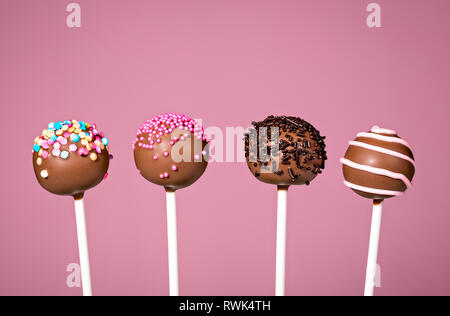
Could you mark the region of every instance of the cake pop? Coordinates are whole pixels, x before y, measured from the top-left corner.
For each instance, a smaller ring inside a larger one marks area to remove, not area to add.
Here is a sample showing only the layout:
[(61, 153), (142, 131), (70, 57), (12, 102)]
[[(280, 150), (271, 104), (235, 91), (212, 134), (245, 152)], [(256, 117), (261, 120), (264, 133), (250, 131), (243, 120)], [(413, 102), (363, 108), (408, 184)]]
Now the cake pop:
[(92, 296), (92, 291), (85, 217), (84, 202), (84, 193), (97, 185), (108, 176), (109, 162), (111, 158), (108, 147), (109, 141), (102, 132), (99, 132), (95, 124), (91, 125), (82, 121), (71, 120), (48, 123), (48, 128), (42, 131), (42, 135), (36, 138), (32, 150), (32, 159), (35, 176), (42, 187), (53, 194), (74, 197), (81, 272), (83, 295)]
[(179, 296), (178, 267), (177, 224), (176, 217), (176, 204), (175, 191), (190, 186), (202, 176), (208, 164), (208, 142), (203, 127), (192, 119), (182, 114), (170, 113), (156, 116), (146, 121), (138, 130), (132, 145), (136, 166), (140, 175), (150, 182), (164, 187), (166, 191), (167, 221), (169, 265), (169, 290), (171, 296)]
[(412, 150), (408, 143), (399, 137), (395, 131), (381, 128), (375, 126), (368, 132), (364, 132), (357, 134), (357, 138), (349, 143), (350, 144), (345, 155), (341, 160), (345, 180), (345, 184), (358, 194), (366, 198), (374, 200), (381, 200), (401, 195), (412, 186), (411, 182), (415, 172), (415, 162)]
[(53, 194), (71, 196), (80, 196), (86, 191), (96, 186), (106, 177), (110, 159), (108, 148), (109, 140), (102, 133), (98, 131), (95, 124), (91, 126), (83, 121), (69, 120), (49, 124), (47, 129), (43, 130), (42, 135), (36, 138), (33, 148), (33, 166), (36, 177), (40, 185), (45, 189)]
[[(249, 133), (245, 135), (245, 144), (247, 163), (250, 170), (254, 176), (263, 182), (280, 186), (300, 185), (304, 184), (308, 185), (317, 175), (321, 173), (325, 166), (326, 155), (324, 139), (316, 129), (310, 124), (300, 118), (285, 116), (269, 116), (264, 121), (252, 123), (254, 127)], [(274, 127), (277, 135), (272, 135)], [(264, 151), (265, 156), (261, 155), (261, 151)]]
[(168, 190), (175, 191), (189, 186), (199, 179), (206, 169), (208, 156), (207, 147), (208, 143), (203, 128), (196, 122), (185, 115), (172, 113), (155, 116), (147, 121), (139, 128), (132, 146), (134, 151), (135, 163), (139, 173), (147, 180), (153, 183), (164, 187)]
[(294, 185), (309, 184), (324, 169), (327, 156), (325, 149), (324, 137), (312, 125), (300, 118), (289, 116), (269, 116), (264, 121), (252, 123), (254, 127), (245, 136), (245, 153), (248, 167), (254, 176), (261, 181), (270, 184), (277, 185), (278, 191), (278, 200), (276, 262), (276, 279), (275, 294), (282, 297), (285, 293), (285, 271), (286, 249), (287, 201), (287, 193), (289, 186)]
[(407, 142), (399, 137), (396, 131), (375, 126), (370, 131), (357, 134), (357, 138), (350, 142), (344, 157), (340, 160), (343, 165), (344, 183), (360, 196), (373, 200), (373, 209), (367, 265), (364, 296), (373, 296), (374, 292), (381, 225), (383, 199), (389, 198), (401, 195), (412, 186), (412, 181), (416, 167), (411, 147)]

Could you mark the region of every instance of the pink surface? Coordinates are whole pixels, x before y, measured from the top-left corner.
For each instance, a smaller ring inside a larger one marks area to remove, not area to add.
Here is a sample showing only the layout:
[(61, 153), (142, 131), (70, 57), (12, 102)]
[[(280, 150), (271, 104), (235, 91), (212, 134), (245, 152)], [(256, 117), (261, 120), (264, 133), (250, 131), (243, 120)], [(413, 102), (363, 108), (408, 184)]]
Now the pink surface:
[[(417, 165), (414, 187), (403, 196), (385, 202), (379, 260), (382, 272), (382, 288), (376, 290), (376, 295), (405, 295), (450, 294), (450, 245), (448, 185), (448, 123), (450, 96), (450, 37), (449, 1), (377, 0), (382, 9), (382, 28), (372, 29), (366, 26), (366, 1), (308, 1), (216, 0), (153, 1), (79, 0), (82, 10), (82, 28), (68, 29), (65, 9), (69, 1), (55, 0), (38, 1), (0, 0), (0, 96), (3, 144), (0, 167), (2, 178), (0, 225), (0, 294), (80, 295), (82, 289), (66, 287), (66, 265), (78, 261), (73, 200), (48, 194), (34, 179), (30, 153), (33, 141), (49, 121), (74, 118), (96, 123), (110, 137), (113, 159), (108, 180), (86, 195), (87, 216), (94, 295), (168, 295), (168, 274), (164, 191), (137, 176), (130, 147), (136, 130), (145, 119), (162, 112), (173, 111), (203, 119), (205, 126), (245, 126), (270, 114), (291, 114), (312, 122), (326, 137), (329, 160), (323, 173), (308, 187), (291, 188), (288, 206), (287, 295), (361, 295), (363, 291), (372, 203), (359, 197), (344, 186), (339, 159), (357, 132), (369, 130), (374, 124), (395, 129), (413, 147)], [(274, 293), (275, 264), (276, 188), (256, 181), (243, 163), (213, 163), (194, 186), (178, 192), (180, 268), (180, 292), (185, 295), (270, 295)]]

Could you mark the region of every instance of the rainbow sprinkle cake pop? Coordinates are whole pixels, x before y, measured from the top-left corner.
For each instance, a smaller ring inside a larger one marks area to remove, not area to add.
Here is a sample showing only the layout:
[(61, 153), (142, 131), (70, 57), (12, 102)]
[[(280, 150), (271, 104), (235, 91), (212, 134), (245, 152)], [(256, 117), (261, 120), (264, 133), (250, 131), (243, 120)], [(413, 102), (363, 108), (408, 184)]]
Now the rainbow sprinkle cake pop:
[(108, 174), (109, 162), (111, 158), (108, 147), (109, 141), (102, 132), (98, 130), (95, 124), (91, 125), (82, 121), (71, 120), (48, 123), (48, 128), (44, 130), (41, 135), (35, 139), (32, 152), (33, 166), (35, 175), (40, 185), (49, 192), (59, 195), (68, 196), (73, 196), (74, 199), (81, 272), (83, 296), (92, 296), (92, 290), (89, 258), (84, 201), (84, 192), (99, 184)]
[(95, 124), (91, 125), (82, 121), (70, 120), (66, 120), (48, 124), (48, 128), (43, 130), (42, 135), (36, 138), (33, 148), (33, 165), (36, 177), (40, 185), (49, 192), (59, 195), (75, 196), (81, 194), (99, 184), (107, 175), (110, 157), (108, 150), (109, 141), (102, 132), (99, 132)]

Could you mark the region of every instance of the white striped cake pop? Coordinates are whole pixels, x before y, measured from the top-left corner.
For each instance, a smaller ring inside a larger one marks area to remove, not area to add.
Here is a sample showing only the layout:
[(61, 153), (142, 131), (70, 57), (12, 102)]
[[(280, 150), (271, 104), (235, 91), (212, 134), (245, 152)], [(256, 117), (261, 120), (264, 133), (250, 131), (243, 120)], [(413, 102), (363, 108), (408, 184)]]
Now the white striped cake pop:
[(350, 142), (345, 157), (340, 160), (343, 165), (344, 183), (358, 194), (364, 197), (376, 200), (381, 200), (392, 197), (401, 195), (412, 186), (412, 181), (415, 171), (415, 162), (411, 147), (408, 143), (399, 137), (395, 131), (375, 126), (368, 132), (364, 132), (357, 134), (357, 138)]

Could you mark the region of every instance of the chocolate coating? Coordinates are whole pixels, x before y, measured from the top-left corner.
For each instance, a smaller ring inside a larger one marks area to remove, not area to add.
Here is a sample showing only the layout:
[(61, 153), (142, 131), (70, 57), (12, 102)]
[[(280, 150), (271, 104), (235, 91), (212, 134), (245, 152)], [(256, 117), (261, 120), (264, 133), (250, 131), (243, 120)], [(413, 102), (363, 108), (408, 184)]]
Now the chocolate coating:
[[(274, 116), (270, 116), (261, 122), (253, 122), (254, 129), (245, 135), (245, 149), (248, 168), (257, 179), (263, 182), (280, 186), (300, 185), (304, 184), (308, 185), (317, 175), (321, 173), (325, 166), (326, 155), (324, 139), (316, 129), (309, 123), (299, 118), (283, 116), (278, 117)], [(271, 130), (272, 127), (279, 128), (279, 146), (276, 145), (272, 139)], [(265, 140), (260, 140), (260, 133), (264, 127), (267, 128), (267, 137), (263, 137)], [(265, 148), (268, 158), (264, 159), (259, 151)]]
[(341, 161), (343, 164), (343, 172), (346, 183), (355, 193), (365, 198), (376, 200), (381, 200), (399, 195), (406, 191), (410, 187), (415, 171), (414, 157), (410, 146), (397, 135), (394, 131), (384, 132), (389, 130), (381, 129), (374, 127), (372, 131), (358, 134), (358, 136), (350, 145), (347, 150), (344, 157)]
[[(36, 161), (38, 157), (37, 153), (33, 153), (33, 166), (36, 177), (41, 186), (48, 191), (54, 194), (66, 196), (77, 196), (94, 187), (101, 183), (107, 173), (109, 166), (109, 153), (106, 151), (102, 151), (97, 160), (93, 161), (87, 156), (81, 156), (75, 153), (71, 155), (65, 160), (51, 155), (43, 161), (41, 165), (37, 165)], [(42, 170), (47, 170), (49, 176), (45, 179), (40, 176)], [(67, 150), (68, 146), (62, 146), (63, 150)]]
[[(190, 186), (200, 178), (206, 170), (208, 163), (208, 142), (201, 126), (188, 117), (180, 114), (171, 113), (156, 116), (146, 122), (139, 130), (133, 145), (135, 163), (139, 174), (152, 183), (162, 186), (168, 191), (175, 191)], [(183, 150), (187, 150), (186, 154)]]

